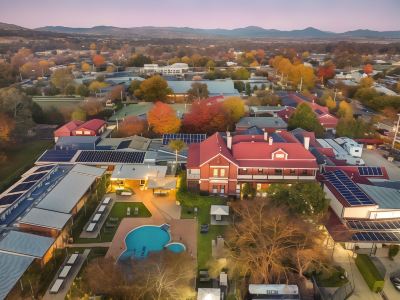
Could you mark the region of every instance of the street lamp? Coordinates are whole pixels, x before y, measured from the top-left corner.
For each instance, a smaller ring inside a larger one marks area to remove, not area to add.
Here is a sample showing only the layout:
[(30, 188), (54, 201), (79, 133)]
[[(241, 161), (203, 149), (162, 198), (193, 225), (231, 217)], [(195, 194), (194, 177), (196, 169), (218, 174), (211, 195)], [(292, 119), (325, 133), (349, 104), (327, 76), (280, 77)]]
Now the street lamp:
[(397, 137), (399, 131), (400, 119), (400, 113), (396, 115), (398, 115), (397, 125), (396, 123), (395, 131), (392, 144), (392, 149), (394, 149)]

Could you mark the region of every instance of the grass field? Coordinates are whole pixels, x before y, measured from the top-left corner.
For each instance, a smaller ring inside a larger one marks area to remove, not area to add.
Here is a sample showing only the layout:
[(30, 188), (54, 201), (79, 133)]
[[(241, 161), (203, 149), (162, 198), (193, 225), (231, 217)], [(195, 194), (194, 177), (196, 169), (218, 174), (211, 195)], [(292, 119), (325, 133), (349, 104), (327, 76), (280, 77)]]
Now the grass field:
[(0, 164), (0, 192), (4, 190), (13, 183), (18, 180), (20, 176), (30, 168), (36, 160), (44, 151), (52, 146), (53, 142), (51, 141), (45, 141), (39, 140), (26, 143), (15, 146), (7, 150), (6, 154), (8, 158), (5, 163)]
[[(113, 206), (110, 213), (107, 218), (102, 228), (98, 237), (96, 238), (78, 238), (75, 243), (90, 243), (107, 242), (111, 242), (117, 230), (120, 223), (123, 218), (148, 217), (152, 215), (142, 202), (116, 202)], [(110, 218), (118, 218), (118, 222), (112, 222), (116, 225), (112, 228), (106, 228), (106, 223), (109, 222), (111, 223)], [(134, 215), (134, 211), (135, 207), (138, 207), (139, 211), (138, 215)], [(130, 207), (130, 214), (131, 215), (127, 216), (127, 208)]]

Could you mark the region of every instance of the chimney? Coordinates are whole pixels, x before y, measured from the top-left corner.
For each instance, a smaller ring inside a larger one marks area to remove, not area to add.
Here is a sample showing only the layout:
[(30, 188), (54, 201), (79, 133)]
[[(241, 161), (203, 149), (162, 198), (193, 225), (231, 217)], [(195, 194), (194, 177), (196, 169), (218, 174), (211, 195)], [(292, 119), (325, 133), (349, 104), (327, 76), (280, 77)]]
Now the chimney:
[(232, 148), (232, 137), (233, 136), (229, 135), (227, 137), (227, 148), (230, 149)]
[(310, 138), (311, 137), (304, 137), (304, 146), (306, 150), (309, 150)]
[(266, 131), (264, 131), (264, 140), (267, 141), (268, 141), (268, 132)]
[(273, 144), (273, 138), (271, 137), (270, 136), (268, 140), (270, 146), (271, 145)]

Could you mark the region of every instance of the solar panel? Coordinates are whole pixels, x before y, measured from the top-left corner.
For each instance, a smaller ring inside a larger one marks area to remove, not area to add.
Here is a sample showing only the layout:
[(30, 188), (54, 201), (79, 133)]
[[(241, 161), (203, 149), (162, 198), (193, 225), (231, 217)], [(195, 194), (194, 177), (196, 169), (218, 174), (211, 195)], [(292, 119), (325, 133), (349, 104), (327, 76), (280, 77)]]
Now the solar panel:
[(368, 221), (352, 220), (348, 220), (347, 223), (348, 227), (352, 229), (358, 230), (371, 231), (381, 230), (386, 231), (399, 231), (400, 229), (400, 221), (396, 220), (378, 221)]
[(128, 148), (131, 142), (131, 140), (126, 140), (128, 141), (123, 141), (118, 145), (117, 149), (123, 149)]
[(56, 150), (50, 149), (52, 150), (47, 150), (39, 159), (38, 161), (45, 162), (69, 162), (73, 157), (76, 154), (77, 150)]
[(36, 169), (35, 173), (41, 172), (44, 171), (50, 170), (55, 166), (53, 165), (49, 165), (47, 166), (43, 166)]
[(353, 233), (352, 239), (353, 241), (370, 242), (392, 242), (396, 243), (400, 242), (400, 233), (388, 232), (358, 232), (354, 234)]
[(176, 134), (164, 134), (162, 140), (162, 144), (164, 145), (168, 145), (171, 140), (181, 140), (186, 144), (199, 143), (203, 141), (207, 138), (206, 134), (190, 134), (182, 133), (178, 133)]
[(22, 183), (13, 188), (10, 192), (13, 193), (13, 192), (17, 192), (26, 191), (30, 189), (36, 182), (29, 182), (25, 183)]
[(0, 199), (0, 205), (8, 205), (13, 203), (25, 193), (17, 193), (15, 194), (10, 194), (6, 195), (1, 198)]
[(43, 177), (48, 173), (46, 172), (41, 173), (33, 174), (27, 177), (23, 182), (37, 181)]
[(352, 206), (367, 205), (372, 205), (376, 204), (365, 192), (361, 190), (361, 188), (357, 185), (341, 170), (336, 170), (323, 174), (327, 180), (341, 195), (348, 203), (348, 204)]
[(363, 167), (358, 167), (359, 174), (362, 176), (381, 176), (383, 175), (382, 168), (378, 167), (373, 167), (361, 166)]
[(103, 150), (105, 151), (81, 151), (76, 160), (76, 162), (80, 162), (103, 163), (129, 163), (134, 164), (143, 163), (145, 155), (145, 152), (123, 151), (109, 151)]

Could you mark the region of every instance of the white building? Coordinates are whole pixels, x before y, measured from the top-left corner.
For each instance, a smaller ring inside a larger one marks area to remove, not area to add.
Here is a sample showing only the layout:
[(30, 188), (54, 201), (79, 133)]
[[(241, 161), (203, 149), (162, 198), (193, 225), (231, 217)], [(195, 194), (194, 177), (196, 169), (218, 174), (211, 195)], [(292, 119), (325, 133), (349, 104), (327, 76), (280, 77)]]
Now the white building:
[(144, 64), (143, 71), (143, 72), (147, 74), (152, 73), (159, 73), (163, 75), (180, 75), (188, 71), (189, 68), (188, 64), (184, 63), (173, 63), (175, 64), (164, 66), (160, 66), (157, 64)]

